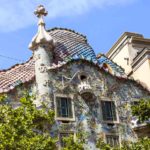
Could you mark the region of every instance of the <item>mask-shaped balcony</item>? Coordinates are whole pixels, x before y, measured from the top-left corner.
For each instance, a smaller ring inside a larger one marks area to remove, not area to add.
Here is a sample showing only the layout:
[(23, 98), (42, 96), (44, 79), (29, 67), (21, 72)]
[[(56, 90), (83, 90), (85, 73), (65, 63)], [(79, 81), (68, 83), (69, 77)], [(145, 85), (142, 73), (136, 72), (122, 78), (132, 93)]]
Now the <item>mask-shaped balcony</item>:
[(78, 86), (78, 90), (80, 94), (87, 92), (90, 92), (92, 89), (89, 83), (87, 82), (89, 81), (81, 81), (79, 85)]

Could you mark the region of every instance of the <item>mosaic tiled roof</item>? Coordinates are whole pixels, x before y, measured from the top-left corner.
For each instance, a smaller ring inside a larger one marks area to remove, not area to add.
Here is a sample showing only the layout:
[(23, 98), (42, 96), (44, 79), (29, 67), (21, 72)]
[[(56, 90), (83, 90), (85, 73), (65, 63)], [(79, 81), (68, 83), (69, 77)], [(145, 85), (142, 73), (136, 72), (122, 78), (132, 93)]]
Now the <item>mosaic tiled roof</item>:
[(97, 56), (97, 60), (99, 65), (102, 66), (105, 64), (107, 64), (112, 70), (113, 74), (121, 76), (124, 76), (125, 74), (124, 69), (120, 66), (118, 65), (114, 62), (108, 58), (103, 54), (98, 54)]
[(34, 62), (32, 57), (28, 62), (22, 64), (18, 64), (14, 66), (7, 70), (4, 70), (0, 71), (0, 93), (7, 92), (10, 90), (16, 88), (14, 87), (20, 84), (20, 83), (24, 83), (29, 81), (33, 78), (34, 78), (35, 73), (34, 72)]
[[(76, 31), (60, 28), (53, 28), (55, 29), (47, 30), (57, 43), (56, 46), (54, 50), (55, 57), (55, 64), (57, 64), (64, 61), (66, 62), (73, 59), (79, 58), (83, 58), (87, 60), (89, 60), (100, 65), (101, 65), (104, 61), (102, 58), (97, 60), (96, 56), (93, 50), (89, 44), (88, 45), (86, 37), (81, 34), (74, 32)], [(30, 60), (23, 64), (19, 64), (14, 66), (7, 70), (4, 70), (0, 71), (0, 93), (7, 92), (14, 88), (21, 83), (24, 83), (33, 79), (35, 75), (34, 68), (34, 61), (32, 57)], [(117, 64), (114, 68), (111, 64), (111, 67), (116, 69), (116, 71), (120, 72), (121, 71), (122, 73), (122, 70), (117, 67)], [(104, 62), (108, 63), (110, 64), (109, 60), (108, 60)]]
[(54, 53), (55, 51), (55, 60), (58, 61), (67, 60), (76, 55), (80, 57), (81, 56), (83, 56), (87, 58), (92, 58), (90, 59), (96, 60), (96, 56), (93, 50), (89, 44), (88, 45), (86, 37), (81, 34), (78, 33), (72, 30), (65, 29), (61, 28), (55, 28), (51, 30), (49, 30), (49, 32), (50, 34), (57, 43), (56, 46)]

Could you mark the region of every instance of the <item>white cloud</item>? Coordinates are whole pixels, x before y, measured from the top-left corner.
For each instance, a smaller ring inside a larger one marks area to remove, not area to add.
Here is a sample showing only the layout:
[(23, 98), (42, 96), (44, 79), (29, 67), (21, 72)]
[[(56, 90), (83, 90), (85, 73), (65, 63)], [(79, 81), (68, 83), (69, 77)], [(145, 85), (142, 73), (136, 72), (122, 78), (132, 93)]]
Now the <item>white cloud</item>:
[(123, 5), (128, 4), (137, 0), (0, 0), (0, 31), (2, 32), (6, 32), (17, 30), (31, 25), (36, 22), (33, 14), (33, 10), (37, 7), (37, 5), (41, 4), (45, 5), (49, 13), (48, 17), (51, 18), (53, 18), (61, 16), (69, 16), (81, 14), (85, 13), (94, 7), (101, 8), (113, 5)]

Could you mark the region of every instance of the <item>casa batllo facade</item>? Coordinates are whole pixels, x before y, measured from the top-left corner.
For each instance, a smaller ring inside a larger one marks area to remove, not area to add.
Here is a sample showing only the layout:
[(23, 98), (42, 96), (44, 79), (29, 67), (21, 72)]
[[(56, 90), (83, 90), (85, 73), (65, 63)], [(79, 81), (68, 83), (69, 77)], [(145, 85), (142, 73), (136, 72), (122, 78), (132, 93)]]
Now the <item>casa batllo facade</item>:
[(59, 147), (64, 146), (61, 141), (62, 137), (72, 134), (75, 138), (77, 132), (82, 132), (86, 133), (86, 142), (85, 149), (96, 150), (96, 143), (97, 139), (102, 138), (108, 143), (114, 146), (120, 144), (122, 140), (134, 140), (138, 137), (134, 130), (134, 126), (138, 124), (133, 124), (130, 106), (133, 102), (138, 100), (141, 98), (145, 98), (150, 97), (150, 92), (141, 85), (133, 80), (129, 79), (122, 68), (104, 55), (100, 54), (96, 57), (93, 49), (88, 43), (86, 37), (72, 30), (61, 28), (54, 28), (50, 30), (45, 30), (45, 24), (42, 17), (48, 15), (45, 9), (41, 4), (35, 12), (35, 13), (39, 19), (37, 33), (33, 38), (29, 46), (33, 53), (33, 56), (25, 63), (16, 65), (7, 70), (0, 70), (0, 93), (7, 93), (9, 102), (15, 107), (19, 106), (19, 98), (21, 97), (23, 90), (27, 90), (32, 94), (36, 94), (36, 99), (34, 102), (39, 109), (43, 102), (51, 109), (55, 111), (55, 116), (56, 124), (50, 134), (53, 137), (58, 136), (60, 140)]

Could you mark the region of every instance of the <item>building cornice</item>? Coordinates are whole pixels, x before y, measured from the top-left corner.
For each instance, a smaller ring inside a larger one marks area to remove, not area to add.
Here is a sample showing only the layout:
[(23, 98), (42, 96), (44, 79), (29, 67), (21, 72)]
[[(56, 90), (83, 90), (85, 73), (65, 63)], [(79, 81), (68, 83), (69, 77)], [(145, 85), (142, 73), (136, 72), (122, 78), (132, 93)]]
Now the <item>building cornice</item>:
[(112, 47), (106, 54), (107, 57), (109, 58), (116, 52), (118, 48), (116, 48), (120, 46), (118, 45), (122, 45), (128, 38), (133, 37), (138, 37), (143, 38), (143, 35), (141, 34), (129, 32), (124, 32), (126, 33), (123, 33), (119, 39), (117, 41)]
[(133, 44), (137, 44), (150, 45), (150, 39), (139, 37), (132, 37), (132, 42)]
[(136, 56), (133, 60), (133, 61), (131, 65), (133, 69), (133, 71), (137, 70), (141, 65), (142, 64), (148, 59), (150, 58), (150, 50), (146, 48), (140, 53), (138, 53), (140, 54)]

